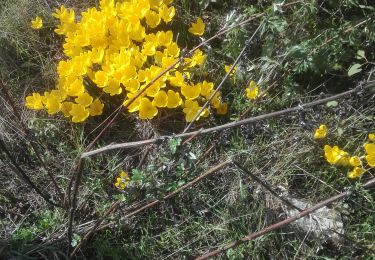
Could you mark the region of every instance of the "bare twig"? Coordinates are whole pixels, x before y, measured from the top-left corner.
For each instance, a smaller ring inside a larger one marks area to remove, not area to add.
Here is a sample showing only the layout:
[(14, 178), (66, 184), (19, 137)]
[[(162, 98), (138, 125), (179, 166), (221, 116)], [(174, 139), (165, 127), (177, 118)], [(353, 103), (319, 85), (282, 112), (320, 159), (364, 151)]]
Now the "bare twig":
[[(350, 195), (351, 193), (350, 191), (346, 191), (331, 197), (319, 203), (312, 207), (308, 208), (297, 214), (282, 221), (278, 222), (263, 229), (257, 232), (251, 233), (244, 237), (239, 240), (231, 242), (232, 243), (227, 244), (220, 248), (212, 251), (208, 253), (202, 255), (196, 258), (196, 260), (202, 260), (210, 258), (215, 256), (227, 250), (238, 246), (248, 241), (250, 241), (262, 236), (270, 232), (274, 231), (283, 227), (301, 218), (306, 216), (323, 207), (331, 204), (336, 201), (344, 198)], [(375, 177), (369, 181), (362, 186), (367, 189), (372, 188), (375, 184)]]
[[(278, 117), (283, 115), (287, 115), (293, 112), (301, 111), (302, 109), (307, 108), (313, 107), (319, 105), (324, 104), (330, 101), (335, 100), (346, 97), (358, 91), (358, 87), (353, 89), (330, 97), (320, 99), (312, 102), (307, 103), (290, 108), (261, 115), (229, 123), (214, 127), (182, 134), (175, 135), (174, 137), (186, 138), (198, 134), (204, 134), (216, 132), (225, 130), (231, 128), (237, 127), (246, 124), (250, 124), (256, 122), (265, 120), (271, 118)], [(88, 152), (82, 153), (82, 158), (88, 157), (113, 150), (119, 149), (123, 149), (137, 147), (152, 144), (165, 139), (171, 138), (172, 136), (161, 136), (163, 137), (151, 139), (139, 141), (115, 144), (110, 145)], [(362, 87), (362, 89), (367, 89), (375, 86), (375, 82)]]

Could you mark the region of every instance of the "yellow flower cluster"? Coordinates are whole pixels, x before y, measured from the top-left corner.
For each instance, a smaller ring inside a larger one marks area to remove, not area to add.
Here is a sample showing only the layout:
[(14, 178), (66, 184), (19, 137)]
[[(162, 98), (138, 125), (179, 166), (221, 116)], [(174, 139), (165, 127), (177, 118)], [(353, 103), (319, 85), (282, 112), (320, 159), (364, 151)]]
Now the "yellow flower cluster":
[[(213, 83), (205, 81), (193, 84), (191, 73), (195, 67), (200, 67), (204, 64), (206, 56), (199, 48), (189, 57), (181, 59), (179, 46), (175, 40), (174, 33), (170, 31), (156, 30), (159, 25), (170, 23), (175, 15), (175, 8), (171, 4), (174, 0), (131, 0), (125, 1), (101, 0), (98, 8), (90, 8), (76, 16), (74, 10), (62, 6), (52, 14), (59, 22), (55, 32), (65, 38), (63, 49), (64, 53), (68, 58), (59, 62), (57, 67), (58, 79), (56, 89), (42, 95), (34, 93), (26, 98), (26, 106), (31, 109), (46, 109), (48, 113), (52, 115), (61, 112), (67, 117), (71, 117), (73, 122), (83, 122), (90, 116), (102, 115), (104, 105), (100, 100), (91, 95), (99, 90), (111, 96), (119, 95), (124, 101), (124, 106), (141, 90), (147, 86), (157, 75), (177, 61), (182, 60), (175, 67), (150, 86), (144, 93), (128, 106), (128, 111), (132, 113), (139, 112), (139, 119), (152, 119), (157, 115), (160, 109), (171, 109), (182, 108), (185, 116), (186, 121), (190, 122), (201, 108), (201, 104), (207, 100), (214, 90)], [(217, 93), (210, 103), (221, 115), (227, 109), (227, 104), (222, 101), (221, 94)], [(204, 22), (199, 18), (197, 22), (188, 30), (195, 35), (203, 35), (205, 28)], [(211, 113), (207, 108), (201, 116), (206, 117)]]
[[(348, 172), (347, 177), (351, 179), (355, 179), (361, 177), (366, 171), (363, 165), (362, 160), (364, 157), (367, 162), (368, 166), (375, 167), (375, 143), (365, 143), (364, 146), (366, 152), (366, 156), (361, 157), (357, 156), (350, 156), (349, 153), (341, 149), (337, 146), (333, 146), (327, 145), (324, 146), (324, 155), (328, 163), (332, 165), (347, 167), (353, 167), (351, 171)], [(326, 125), (322, 124), (315, 131), (314, 135), (314, 139), (322, 139), (326, 137), (328, 129)], [(375, 141), (375, 134), (370, 133), (369, 136), (369, 141), (371, 142)]]
[(128, 174), (129, 173), (127, 173), (123, 171), (121, 171), (118, 178), (116, 178), (115, 186), (116, 188), (124, 190), (128, 184), (130, 180), (130, 178)]

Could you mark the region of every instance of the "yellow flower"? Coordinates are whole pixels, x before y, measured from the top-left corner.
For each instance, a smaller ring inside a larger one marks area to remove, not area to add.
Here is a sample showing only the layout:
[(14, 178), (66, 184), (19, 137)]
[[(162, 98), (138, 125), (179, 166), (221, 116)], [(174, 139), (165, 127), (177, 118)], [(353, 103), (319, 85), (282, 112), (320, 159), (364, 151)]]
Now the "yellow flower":
[(74, 97), (72, 96), (77, 96), (84, 92), (84, 87), (82, 78), (76, 78), (73, 82), (68, 85), (67, 95), (68, 93), (68, 95)]
[(64, 117), (70, 117), (70, 113), (69, 113), (72, 108), (73, 103), (71, 102), (63, 102), (61, 105), (61, 112), (63, 113)]
[(348, 166), (350, 158), (349, 159), (349, 154), (343, 150), (339, 149), (339, 147), (337, 146), (332, 147), (328, 145), (325, 145), (324, 148), (326, 161), (333, 165), (335, 164), (341, 166)]
[(187, 30), (194, 35), (201, 36), (204, 34), (205, 28), (205, 24), (201, 18), (198, 18), (196, 22), (191, 24), (191, 27)]
[(217, 107), (217, 114), (222, 115), (223, 115), (227, 114), (228, 108), (228, 104), (226, 103), (222, 103), (218, 109)]
[(37, 110), (43, 109), (44, 107), (42, 102), (42, 98), (40, 94), (38, 93), (33, 93), (32, 96), (30, 96), (26, 97), (26, 104), (25, 104), (27, 108)]
[(347, 177), (350, 179), (354, 179), (358, 178), (363, 175), (363, 174), (365, 171), (366, 170), (360, 167), (354, 167), (352, 171), (348, 172)]
[(248, 88), (246, 88), (246, 94), (247, 98), (251, 100), (256, 99), (258, 95), (259, 89), (258, 85), (252, 80), (251, 80), (249, 84)]
[(76, 97), (75, 102), (84, 106), (85, 107), (86, 107), (92, 104), (93, 100), (93, 99), (89, 94), (84, 92), (84, 93), (79, 94), (77, 98)]
[[(185, 118), (187, 122), (192, 122), (195, 116), (197, 115), (201, 108), (198, 103), (197, 101), (187, 100), (186, 99), (185, 105), (185, 109), (184, 107), (183, 111), (185, 114)], [(199, 117), (202, 116), (203, 113), (201, 113), (201, 115), (197, 117), (196, 121), (197, 120), (199, 120)]]
[(375, 133), (371, 133), (368, 135), (368, 139), (373, 142), (375, 141)]
[(118, 178), (116, 180), (115, 187), (116, 187), (123, 190), (124, 189), (125, 189), (128, 184), (130, 180), (130, 178), (128, 174), (129, 173), (127, 173), (123, 171), (121, 171)]
[(200, 84), (201, 88), (201, 95), (205, 97), (207, 99), (209, 98), (213, 91), (214, 84), (211, 82), (204, 81), (201, 83), (197, 83)]
[(210, 102), (213, 107), (217, 109), (221, 106), (221, 96), (220, 92), (217, 92), (213, 97), (211, 100), (211, 102)]
[(181, 92), (184, 97), (189, 100), (191, 100), (196, 99), (199, 95), (201, 91), (201, 85), (198, 84), (190, 86), (191, 85), (185, 84), (181, 87)]
[(185, 85), (185, 81), (184, 77), (182, 73), (178, 71), (176, 71), (174, 76), (169, 77), (168, 79), (171, 85), (177, 87), (181, 87)]
[(159, 31), (157, 34), (158, 43), (161, 47), (162, 46), (168, 47), (172, 43), (173, 39), (173, 32), (169, 30), (170, 31), (165, 32), (163, 31)]
[(168, 90), (167, 94), (168, 98), (167, 108), (175, 108), (181, 105), (182, 104), (182, 100), (178, 92), (175, 92), (171, 90)]
[(198, 66), (198, 67), (204, 64), (206, 58), (206, 54), (205, 56), (202, 51), (198, 49), (193, 54), (191, 58), (185, 58), (184, 61), (188, 66), (189, 67), (193, 67)]
[(168, 47), (167, 45), (166, 53), (171, 56), (177, 58), (179, 56), (180, 52), (180, 48), (179, 48), (177, 43), (176, 42), (172, 42)]
[(95, 83), (96, 83), (98, 87), (105, 87), (108, 83), (108, 76), (106, 72), (102, 71), (97, 71), (95, 74), (94, 84)]
[(120, 82), (114, 79), (110, 79), (108, 82), (107, 86), (104, 87), (103, 90), (106, 93), (110, 94), (111, 96), (118, 95), (122, 93), (122, 87), (120, 86)]
[(66, 77), (70, 76), (73, 71), (72, 68), (70, 61), (66, 61), (62, 60), (63, 61), (60, 61), (57, 67), (57, 71), (60, 77)]
[(154, 106), (148, 98), (143, 98), (140, 100), (139, 111), (139, 115), (140, 119), (151, 119), (155, 117), (158, 113), (158, 109)]
[(169, 5), (169, 4), (173, 3), (174, 0), (163, 0), (163, 2), (165, 5)]
[(323, 124), (321, 124), (317, 130), (316, 128), (314, 135), (314, 139), (322, 139), (326, 137), (327, 133), (327, 126)]
[(162, 19), (166, 23), (172, 22), (171, 21), (175, 15), (175, 10), (174, 6), (168, 7), (164, 5), (159, 10), (159, 14)]
[(161, 90), (155, 96), (152, 102), (152, 105), (158, 107), (166, 107), (168, 102), (168, 97), (166, 92)]
[[(234, 82), (236, 81), (236, 77), (235, 75), (237, 71), (237, 67), (235, 66), (232, 71), (231, 70), (230, 76), (234, 81)], [(225, 73), (228, 74), (231, 67), (231, 65), (225, 65), (224, 70), (225, 68)]]
[(160, 24), (161, 18), (159, 14), (153, 11), (149, 10), (145, 16), (147, 25), (151, 27), (149, 28), (154, 28), (158, 26)]
[(102, 114), (103, 112), (104, 105), (99, 99), (95, 99), (91, 104), (89, 108), (89, 112), (90, 116), (97, 116)]
[(367, 156), (366, 154), (366, 158), (365, 156), (367, 162), (370, 167), (375, 167), (375, 144), (373, 143), (368, 143), (364, 144), (364, 146)]
[(83, 122), (84, 121), (88, 118), (89, 114), (89, 112), (83, 105), (79, 104), (73, 104), (71, 109), (70, 112), (69, 112), (72, 117), (72, 121), (75, 123)]
[(125, 85), (125, 89), (131, 93), (135, 93), (139, 90), (140, 86), (140, 81), (136, 79), (131, 79), (127, 81), (124, 85)]
[(59, 112), (61, 107), (61, 104), (59, 98), (55, 96), (50, 94), (51, 93), (46, 92), (44, 96), (45, 99), (44, 103), (47, 110), (48, 114), (53, 115)]
[(359, 157), (357, 156), (352, 156), (351, 158), (350, 156), (349, 162), (351, 166), (356, 167), (360, 166), (362, 163)]
[(37, 15), (35, 19), (31, 21), (31, 28), (35, 30), (41, 29), (43, 27), (43, 23), (42, 19), (38, 16)]

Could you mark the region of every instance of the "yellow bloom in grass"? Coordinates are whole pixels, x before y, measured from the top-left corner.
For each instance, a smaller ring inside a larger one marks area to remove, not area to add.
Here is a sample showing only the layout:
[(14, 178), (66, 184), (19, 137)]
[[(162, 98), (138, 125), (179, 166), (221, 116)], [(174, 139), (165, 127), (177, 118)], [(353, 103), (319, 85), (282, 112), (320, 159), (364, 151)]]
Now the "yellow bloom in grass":
[(223, 115), (227, 114), (228, 108), (228, 104), (226, 103), (222, 103), (219, 107), (218, 109), (217, 107), (217, 114), (222, 115)]
[(108, 76), (106, 72), (102, 71), (97, 71), (95, 74), (95, 76), (94, 83), (97, 84), (98, 87), (105, 87), (108, 83)]
[(168, 98), (167, 107), (170, 108), (175, 108), (181, 105), (182, 104), (182, 100), (178, 92), (175, 92), (171, 90), (168, 90), (167, 94)]
[(181, 87), (185, 85), (185, 81), (184, 76), (181, 72), (177, 71), (176, 71), (174, 76), (170, 76), (168, 79), (171, 85), (177, 87)]
[(97, 116), (102, 114), (103, 112), (104, 105), (99, 99), (95, 99), (91, 104), (89, 108), (89, 112), (90, 116)]
[(72, 117), (72, 121), (75, 123), (83, 122), (84, 121), (88, 118), (89, 114), (89, 110), (84, 107), (83, 105), (79, 104), (73, 104), (71, 109), (70, 112), (69, 112)]
[(327, 161), (328, 162), (332, 165), (344, 166), (348, 166), (350, 158), (348, 153), (343, 150), (339, 149), (339, 147), (338, 146), (334, 146), (332, 147), (328, 145), (325, 145), (324, 147), (325, 157)]
[(164, 5), (159, 10), (159, 14), (162, 19), (166, 23), (172, 22), (171, 21), (175, 15), (175, 10), (174, 6), (168, 7)]
[(322, 139), (326, 137), (327, 133), (327, 126), (323, 124), (321, 124), (318, 129), (315, 130), (314, 137), (315, 140), (320, 139)]
[(77, 96), (84, 92), (84, 87), (82, 78), (77, 78), (71, 83), (66, 83), (68, 84), (68, 88), (67, 93), (68, 95), (74, 97), (72, 96)]
[(73, 72), (72, 67), (70, 61), (66, 61), (62, 60), (63, 61), (60, 61), (57, 67), (57, 71), (59, 76), (61, 77), (65, 77), (69, 76)]
[(70, 111), (72, 108), (73, 103), (71, 102), (64, 102), (61, 104), (61, 108), (60, 109), (64, 116), (65, 117), (70, 117)]
[(365, 143), (364, 146), (366, 153), (367, 154), (365, 158), (369, 166), (374, 167), (375, 167), (375, 144), (373, 143)]
[(194, 35), (201, 36), (204, 34), (205, 28), (205, 24), (201, 18), (198, 18), (196, 22), (191, 24), (191, 27), (187, 30)]
[(121, 171), (118, 178), (116, 180), (115, 187), (116, 187), (123, 190), (124, 189), (125, 189), (128, 184), (130, 180), (130, 178), (128, 174), (129, 173), (127, 173), (123, 171)]
[(158, 107), (166, 107), (168, 102), (168, 96), (166, 92), (162, 90), (155, 95), (155, 96), (152, 102), (152, 105)]
[(151, 28), (155, 28), (156, 27), (160, 24), (161, 18), (159, 14), (155, 12), (150, 10), (150, 12), (149, 10), (145, 16), (147, 25)]
[(366, 170), (360, 167), (354, 167), (352, 171), (348, 172), (347, 177), (350, 179), (354, 179), (358, 178), (363, 175), (363, 174)]
[(52, 93), (45, 92), (44, 96), (42, 100), (49, 115), (53, 115), (59, 112), (61, 107), (61, 104), (59, 99), (57, 96), (50, 94)]
[(131, 93), (135, 93), (138, 92), (138, 91), (140, 87), (140, 81), (137, 79), (131, 79), (127, 81), (124, 85), (125, 85), (125, 89)]
[(189, 67), (193, 67), (197, 66), (199, 67), (203, 65), (205, 61), (206, 57), (206, 55), (204, 55), (202, 51), (198, 49), (193, 54), (191, 58), (185, 58), (184, 61), (188, 66)]
[(35, 19), (31, 21), (31, 28), (35, 30), (41, 29), (43, 26), (43, 22), (41, 18), (42, 17), (36, 16), (36, 18)]
[(192, 85), (184, 84), (181, 88), (181, 92), (184, 97), (189, 100), (191, 100), (196, 99), (199, 95), (201, 91), (201, 86), (200, 84)]
[[(229, 76), (235, 81), (236, 81), (236, 77), (235, 75), (237, 71), (237, 67), (235, 66), (231, 72)], [(231, 66), (232, 65), (225, 65), (224, 70), (225, 68), (225, 73), (228, 74), (230, 70)]]
[(217, 92), (213, 97), (211, 100), (211, 102), (210, 102), (213, 107), (217, 109), (221, 106), (221, 96), (220, 92)]
[[(186, 100), (185, 103), (185, 107), (183, 110), (183, 111), (185, 114), (185, 118), (187, 122), (192, 122), (195, 116), (197, 115), (201, 108), (198, 103), (197, 101), (190, 100)], [(199, 120), (199, 117), (202, 116), (203, 112), (202, 112), (200, 116), (198, 116), (196, 120)]]
[(375, 141), (375, 133), (371, 133), (368, 135), (368, 139), (373, 142)]
[(122, 87), (120, 86), (120, 82), (114, 79), (110, 79), (108, 82), (107, 86), (104, 87), (103, 90), (106, 93), (110, 94), (111, 96), (118, 95), (122, 93)]
[(200, 84), (201, 88), (201, 95), (203, 96), (207, 99), (209, 98), (213, 91), (214, 83), (205, 81), (201, 82), (203, 83), (197, 83)]
[(157, 37), (159, 46), (163, 46), (168, 47), (173, 41), (173, 32), (169, 30), (170, 31), (164, 32), (165, 31), (160, 31), (157, 33)]
[(354, 156), (350, 157), (349, 161), (350, 165), (354, 167), (358, 167), (358, 166), (362, 165), (361, 159), (357, 156)]
[(79, 94), (77, 98), (76, 97), (75, 102), (84, 106), (85, 107), (86, 107), (92, 104), (93, 100), (93, 99), (89, 94), (84, 92), (84, 93)]
[(173, 57), (177, 58), (180, 54), (180, 48), (179, 48), (177, 43), (176, 42), (172, 42), (167, 48), (166, 50), (167, 54)]
[(248, 87), (246, 89), (246, 95), (248, 99), (252, 100), (256, 99), (258, 95), (259, 89), (258, 85), (254, 82), (256, 81), (251, 80)]
[(143, 98), (140, 100), (139, 109), (139, 115), (140, 119), (151, 119), (155, 117), (158, 113), (158, 110), (152, 103), (148, 98)]
[(30, 96), (26, 97), (26, 107), (30, 109), (39, 110), (44, 108), (42, 101), (42, 98), (40, 94), (38, 93), (33, 93), (32, 96)]

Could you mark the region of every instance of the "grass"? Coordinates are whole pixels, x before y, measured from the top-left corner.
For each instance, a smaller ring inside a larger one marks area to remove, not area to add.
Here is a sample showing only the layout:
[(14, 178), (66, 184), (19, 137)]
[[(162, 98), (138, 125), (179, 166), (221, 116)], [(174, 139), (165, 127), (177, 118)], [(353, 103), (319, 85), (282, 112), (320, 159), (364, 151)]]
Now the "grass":
[[(78, 254), (76, 258), (121, 259), (189, 259), (261, 229), (284, 218), (283, 204), (262, 188), (248, 176), (232, 165), (222, 169), (194, 186), (148, 210), (129, 218), (124, 217), (126, 208), (134, 203), (161, 199), (164, 195), (177, 189), (218, 163), (230, 158), (236, 158), (244, 167), (264, 180), (277, 191), (314, 204), (345, 189), (353, 190), (353, 196), (332, 206), (343, 218), (345, 237), (337, 244), (289, 226), (225, 252), (218, 259), (342, 259), (372, 259), (374, 250), (374, 192), (362, 190), (360, 183), (373, 177), (373, 169), (358, 182), (350, 181), (346, 178), (347, 169), (330, 166), (323, 157), (322, 148), (325, 142), (312, 141), (312, 133), (319, 124), (326, 123), (330, 129), (327, 143), (339, 146), (352, 154), (363, 154), (362, 144), (367, 140), (367, 134), (375, 129), (374, 120), (375, 109), (374, 92), (370, 90), (338, 101), (336, 106), (321, 106), (302, 110), (298, 113), (196, 138), (182, 146), (183, 140), (171, 139), (149, 147), (113, 151), (88, 159), (85, 165), (75, 221), (74, 244), (79, 242), (87, 226), (102, 215), (117, 200), (123, 201), (123, 207), (110, 215), (109, 220), (117, 224), (98, 232)], [(191, 21), (199, 15), (207, 21), (207, 36), (259, 12), (267, 12), (267, 18), (259, 34), (249, 47), (239, 65), (235, 81), (229, 80), (224, 84), (223, 95), (230, 106), (228, 115), (212, 117), (198, 123), (205, 127), (223, 124), (234, 120), (251, 105), (244, 95), (244, 88), (251, 79), (258, 81), (262, 91), (276, 81), (276, 86), (253, 107), (249, 116), (259, 115), (293, 106), (346, 90), (373, 78), (374, 43), (375, 36), (371, 31), (375, 23), (372, 19), (360, 27), (353, 27), (364, 18), (373, 16), (375, 6), (368, 1), (360, 5), (355, 1), (329, 1), (318, 5), (310, 0), (278, 13), (272, 0), (250, 4), (246, 1), (196, 1), (176, 0), (177, 18), (171, 27), (178, 32), (178, 42), (189, 49), (201, 41), (185, 32)], [(71, 123), (59, 116), (51, 117), (42, 112), (35, 113), (24, 108), (24, 97), (34, 91), (42, 92), (53, 87), (56, 76), (56, 62), (62, 58), (61, 39), (53, 35), (54, 22), (50, 15), (56, 6), (45, 1), (7, 0), (0, 7), (0, 74), (32, 134), (31, 138), (22, 131), (16, 121), (10, 105), (4, 96), (0, 96), (0, 135), (20, 165), (42, 189), (57, 198), (48, 179), (29, 144), (35, 142), (45, 161), (47, 167), (63, 190), (67, 190), (72, 164), (97, 133), (96, 128), (122, 101), (115, 99), (103, 116), (78, 125)], [(6, 157), (0, 153), (0, 196), (1, 208), (0, 257), (5, 258), (48, 258), (67, 259), (66, 248), (67, 210), (52, 208), (20, 179), (16, 177)], [(141, 121), (131, 115), (121, 116), (99, 142), (99, 146), (121, 142), (139, 140), (181, 132), (185, 126), (182, 113), (172, 112), (149, 122)], [(196, 73), (198, 77), (214, 81), (216, 87), (224, 75), (223, 65), (232, 63), (259, 23), (255, 22), (218, 38), (204, 48), (209, 57), (204, 69)], [(357, 61), (355, 57), (358, 50), (364, 50), (369, 61), (358, 74), (348, 78), (347, 69)], [(121, 169), (128, 171), (134, 178), (125, 191), (116, 190), (113, 184)], [(37, 33), (29, 28), (29, 22), (36, 13), (45, 19), (46, 29)], [(97, 3), (93, 1), (66, 1), (61, 2), (80, 10)], [(212, 144), (216, 144), (210, 153), (204, 154)]]

